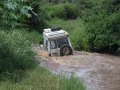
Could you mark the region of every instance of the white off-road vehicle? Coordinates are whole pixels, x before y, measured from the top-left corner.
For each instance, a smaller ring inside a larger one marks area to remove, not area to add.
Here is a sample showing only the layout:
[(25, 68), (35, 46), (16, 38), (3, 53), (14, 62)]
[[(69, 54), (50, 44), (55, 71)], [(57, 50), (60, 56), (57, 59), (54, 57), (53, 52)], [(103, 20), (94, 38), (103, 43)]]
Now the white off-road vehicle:
[(44, 40), (44, 44), (40, 44), (40, 48), (43, 50), (47, 50), (50, 56), (56, 54), (62, 56), (69, 55), (73, 54), (73, 49), (70, 41), (68, 37), (68, 33), (65, 31), (61, 29), (63, 28), (56, 28), (52, 29), (48, 28), (49, 29), (44, 29), (43, 36)]

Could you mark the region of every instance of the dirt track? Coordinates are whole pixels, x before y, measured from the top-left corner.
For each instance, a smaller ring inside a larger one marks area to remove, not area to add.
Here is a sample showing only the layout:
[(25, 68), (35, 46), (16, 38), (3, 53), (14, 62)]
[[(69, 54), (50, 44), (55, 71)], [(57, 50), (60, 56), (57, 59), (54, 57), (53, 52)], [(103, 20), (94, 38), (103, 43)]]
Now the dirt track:
[(83, 80), (87, 88), (87, 90), (120, 90), (120, 57), (114, 56), (103, 54), (94, 53), (82, 52), (75, 51), (74, 53), (75, 54), (71, 56), (57, 57), (48, 57), (48, 56), (47, 52), (45, 52), (41, 51), (39, 47), (37, 46), (35, 47), (34, 48), (37, 53), (38, 53), (37, 58), (38, 59), (39, 59), (41, 63), (40, 65), (54, 73), (58, 74), (61, 73), (68, 75), (72, 75), (70, 74), (73, 73), (77, 76), (78, 76), (80, 80)]

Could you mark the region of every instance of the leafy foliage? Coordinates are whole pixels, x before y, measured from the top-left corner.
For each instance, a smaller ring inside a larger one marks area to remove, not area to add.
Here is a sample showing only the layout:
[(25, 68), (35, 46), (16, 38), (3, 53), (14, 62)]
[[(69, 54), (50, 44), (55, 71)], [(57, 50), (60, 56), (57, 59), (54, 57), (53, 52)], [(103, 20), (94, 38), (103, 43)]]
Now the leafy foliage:
[(40, 6), (42, 5), (42, 4), (41, 0), (35, 0), (37, 1), (31, 0), (26, 2), (28, 3), (27, 4), (33, 8), (30, 12), (29, 10), (29, 12), (31, 16), (32, 17), (29, 17), (25, 18), (25, 24), (27, 24), (27, 27), (31, 30), (35, 30), (41, 33), (44, 31), (42, 30), (48, 26), (48, 24), (47, 26), (46, 21), (48, 18), (47, 13), (46, 15), (45, 11), (42, 10)]
[(99, 6), (94, 7), (93, 11), (94, 10), (96, 11), (92, 12), (91, 16), (87, 17), (85, 21), (87, 24), (87, 29), (86, 33), (88, 34), (88, 44), (90, 48), (90, 50), (95, 51), (101, 52), (114, 53), (119, 53), (120, 43), (119, 45), (120, 35), (120, 11), (119, 13), (120, 7), (118, 7), (119, 3), (119, 1), (115, 0), (109, 0), (111, 1), (106, 1), (102, 2), (101, 6), (97, 7)]
[(26, 5), (24, 0), (1, 0), (0, 3), (0, 26), (6, 28), (13, 28), (21, 24), (19, 23), (24, 16), (31, 17), (31, 16), (28, 11), (32, 11), (32, 8), (30, 6)]
[(43, 7), (43, 11), (44, 10), (48, 13), (49, 17), (55, 18), (55, 17), (67, 20), (70, 19), (76, 19), (78, 16), (78, 10), (76, 5), (74, 4), (68, 3), (64, 3), (66, 4), (52, 5), (51, 5)]

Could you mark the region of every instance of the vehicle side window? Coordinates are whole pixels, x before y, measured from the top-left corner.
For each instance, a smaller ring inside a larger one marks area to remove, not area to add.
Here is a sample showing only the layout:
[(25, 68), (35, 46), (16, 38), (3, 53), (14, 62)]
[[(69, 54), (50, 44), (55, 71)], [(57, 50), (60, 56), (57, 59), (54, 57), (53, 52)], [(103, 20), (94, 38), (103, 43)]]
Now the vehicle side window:
[(57, 45), (56, 40), (52, 40), (51, 42), (50, 40), (50, 48), (52, 49), (56, 49), (57, 47)]

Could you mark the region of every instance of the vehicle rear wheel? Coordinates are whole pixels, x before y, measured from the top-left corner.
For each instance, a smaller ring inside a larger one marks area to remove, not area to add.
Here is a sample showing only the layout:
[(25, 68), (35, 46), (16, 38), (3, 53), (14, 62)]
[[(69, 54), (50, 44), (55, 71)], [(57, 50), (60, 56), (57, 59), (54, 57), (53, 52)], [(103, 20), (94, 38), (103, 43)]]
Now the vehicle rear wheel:
[(71, 47), (67, 45), (63, 45), (60, 49), (60, 55), (63, 56), (68, 55), (72, 55), (73, 53), (73, 51)]

